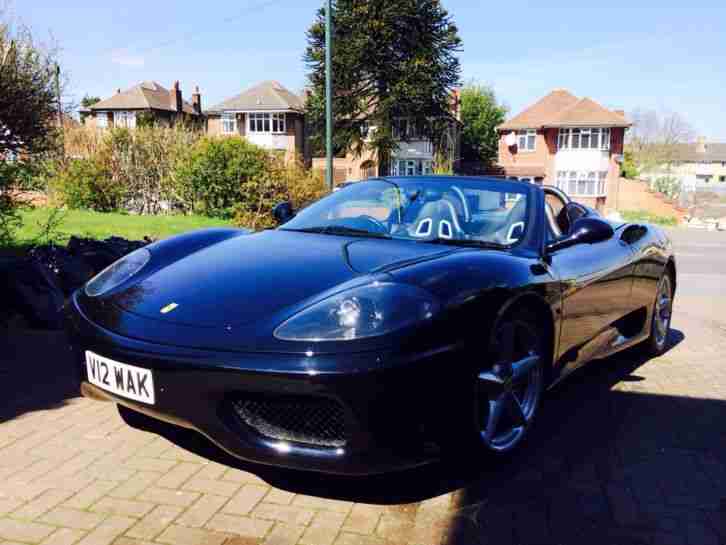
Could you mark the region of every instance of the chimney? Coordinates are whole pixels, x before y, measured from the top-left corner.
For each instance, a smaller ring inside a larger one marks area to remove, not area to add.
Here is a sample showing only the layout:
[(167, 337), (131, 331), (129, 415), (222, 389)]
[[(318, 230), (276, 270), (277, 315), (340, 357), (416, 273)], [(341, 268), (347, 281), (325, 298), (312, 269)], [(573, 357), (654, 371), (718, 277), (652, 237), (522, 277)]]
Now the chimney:
[(696, 145), (696, 152), (701, 154), (705, 154), (706, 152), (707, 146), (705, 137), (702, 136), (697, 138)]
[(199, 87), (195, 86), (194, 92), (192, 95), (192, 105), (194, 110), (197, 114), (201, 114), (202, 110), (201, 103), (201, 97)]
[(182, 111), (182, 95), (179, 84), (179, 81), (174, 81), (173, 88), (171, 94), (171, 108), (179, 113)]

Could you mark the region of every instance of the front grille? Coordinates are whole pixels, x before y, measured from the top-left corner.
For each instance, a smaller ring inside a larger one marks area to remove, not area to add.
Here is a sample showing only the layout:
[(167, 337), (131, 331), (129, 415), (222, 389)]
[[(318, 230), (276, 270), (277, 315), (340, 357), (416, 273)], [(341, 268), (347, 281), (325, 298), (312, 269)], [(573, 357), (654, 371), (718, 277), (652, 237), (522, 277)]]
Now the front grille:
[(318, 446), (339, 448), (345, 445), (345, 417), (343, 408), (338, 402), (324, 398), (313, 398), (294, 396), (249, 396), (232, 401), (233, 408), (237, 416), (247, 425), (266, 437), (278, 440), (305, 443)]

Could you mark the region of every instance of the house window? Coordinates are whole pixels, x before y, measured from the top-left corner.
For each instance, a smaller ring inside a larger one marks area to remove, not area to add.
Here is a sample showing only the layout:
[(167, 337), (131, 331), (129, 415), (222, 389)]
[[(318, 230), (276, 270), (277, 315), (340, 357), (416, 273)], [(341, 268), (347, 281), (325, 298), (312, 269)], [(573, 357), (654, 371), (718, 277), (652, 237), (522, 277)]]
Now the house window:
[(136, 125), (136, 113), (129, 111), (118, 111), (114, 113), (113, 117), (114, 127), (134, 128)]
[(101, 128), (107, 128), (108, 126), (108, 114), (105, 112), (96, 112), (95, 116), (96, 122), (96, 127)]
[(557, 186), (572, 197), (601, 197), (606, 195), (606, 189), (607, 171), (557, 171)]
[(256, 133), (286, 133), (286, 121), (284, 113), (262, 113), (256, 112), (248, 114), (249, 122), (249, 132)]
[(527, 151), (531, 152), (535, 151), (536, 147), (536, 129), (517, 130), (517, 145), (518, 151)]
[(564, 128), (559, 130), (558, 141), (558, 149), (597, 149), (605, 151), (610, 150), (611, 136), (611, 128)]
[(273, 113), (272, 116), (272, 133), (286, 133), (286, 118), (284, 113)]
[(222, 129), (222, 133), (227, 134), (233, 134), (237, 132), (237, 123), (236, 114), (232, 113), (223, 113), (221, 117)]

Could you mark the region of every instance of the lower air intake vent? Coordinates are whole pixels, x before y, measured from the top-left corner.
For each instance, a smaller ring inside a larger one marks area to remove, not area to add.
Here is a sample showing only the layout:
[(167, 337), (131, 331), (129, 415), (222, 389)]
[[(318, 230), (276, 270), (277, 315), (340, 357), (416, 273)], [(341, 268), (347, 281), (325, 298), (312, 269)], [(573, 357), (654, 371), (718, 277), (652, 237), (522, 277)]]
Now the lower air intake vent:
[(254, 429), (263, 436), (277, 440), (311, 444), (317, 446), (338, 448), (345, 445), (345, 420), (343, 408), (338, 402), (329, 399), (286, 396), (250, 396), (233, 401), (232, 405), (237, 416), (247, 425)]

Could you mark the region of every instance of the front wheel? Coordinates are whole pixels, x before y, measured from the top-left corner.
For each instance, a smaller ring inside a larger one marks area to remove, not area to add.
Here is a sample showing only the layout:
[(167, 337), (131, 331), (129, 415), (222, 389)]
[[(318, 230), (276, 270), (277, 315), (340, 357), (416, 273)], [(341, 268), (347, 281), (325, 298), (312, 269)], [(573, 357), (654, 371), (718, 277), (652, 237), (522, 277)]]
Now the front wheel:
[(545, 345), (541, 329), (533, 316), (522, 312), (504, 316), (495, 327), (490, 349), (490, 362), (482, 368), (476, 379), (476, 419), (479, 445), (486, 451), (496, 453), (507, 453), (519, 445), (525, 437), (534, 420), (541, 401), (545, 384)]
[(659, 282), (656, 297), (652, 313), (652, 318), (650, 326), (650, 336), (641, 344), (641, 350), (646, 356), (655, 357), (663, 354), (666, 350), (672, 315), (673, 296), (672, 281), (671, 277), (666, 271)]

